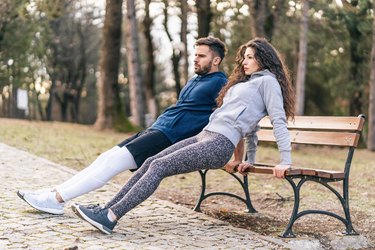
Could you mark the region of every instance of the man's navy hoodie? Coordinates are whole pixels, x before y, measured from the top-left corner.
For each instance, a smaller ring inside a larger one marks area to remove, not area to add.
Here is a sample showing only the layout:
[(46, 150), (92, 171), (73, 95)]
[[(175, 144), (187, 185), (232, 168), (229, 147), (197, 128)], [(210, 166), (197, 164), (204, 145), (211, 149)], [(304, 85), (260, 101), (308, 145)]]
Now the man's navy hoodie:
[(178, 101), (175, 105), (168, 108), (162, 113), (150, 128), (158, 130), (165, 134), (172, 143), (174, 143), (181, 140), (198, 134), (208, 123), (209, 117), (216, 107), (216, 99), (219, 92), (228, 80), (223, 72), (214, 72), (203, 75), (197, 75), (188, 81), (185, 87), (181, 90)]

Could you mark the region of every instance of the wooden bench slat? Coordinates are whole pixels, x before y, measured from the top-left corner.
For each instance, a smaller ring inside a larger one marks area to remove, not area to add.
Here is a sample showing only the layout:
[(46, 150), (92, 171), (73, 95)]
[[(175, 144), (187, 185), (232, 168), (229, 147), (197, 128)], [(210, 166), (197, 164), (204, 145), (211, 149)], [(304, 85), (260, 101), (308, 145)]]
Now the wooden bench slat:
[[(364, 125), (365, 120), (361, 117), (341, 117), (319, 116), (295, 116), (295, 121), (288, 121), (288, 129), (300, 129), (323, 130), (346, 131), (361, 131)], [(268, 117), (264, 117), (258, 124), (263, 128), (272, 128), (272, 125)]]
[[(327, 170), (315, 169), (303, 168), (299, 168), (293, 167), (285, 172), (287, 176), (303, 175), (310, 176), (314, 176), (323, 178), (338, 179), (344, 179), (344, 174), (343, 172)], [(274, 165), (268, 165), (268, 166), (264, 164), (255, 163), (253, 167), (248, 168), (248, 172), (252, 173), (267, 174), (273, 174), (273, 169)]]
[[(291, 142), (295, 144), (307, 144), (322, 145), (341, 146), (351, 147), (349, 146), (357, 147), (360, 135), (361, 134), (346, 132), (327, 132), (305, 131), (299, 131), (293, 130), (289, 131)], [(257, 132), (259, 142), (260, 141), (275, 142), (275, 138), (272, 130), (261, 129), (261, 130)]]

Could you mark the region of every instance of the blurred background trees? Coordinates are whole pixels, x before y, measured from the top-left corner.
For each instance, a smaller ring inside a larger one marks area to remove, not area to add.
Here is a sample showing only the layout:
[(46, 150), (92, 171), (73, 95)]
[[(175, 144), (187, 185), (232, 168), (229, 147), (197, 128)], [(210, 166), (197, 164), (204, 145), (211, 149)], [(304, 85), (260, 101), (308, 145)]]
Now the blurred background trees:
[(368, 147), (375, 151), (374, 84), (374, 44), (374, 0), (298, 0), (292, 1), (270, 0), (239, 0), (235, 1), (221, 0), (137, 0), (133, 1), (107, 0), (100, 1), (86, 0), (3, 0), (0, 4), (0, 117), (22, 118), (37, 120), (51, 120), (95, 124), (98, 129), (113, 128), (125, 131), (150, 125), (154, 120), (168, 105), (173, 104), (187, 79), (192, 77), (193, 44), (198, 37), (215, 35), (227, 43), (228, 53), (221, 68), (227, 74), (231, 73), (236, 50), (243, 43), (256, 36), (266, 37), (280, 50), (290, 69), (298, 95), (296, 108), (299, 114), (312, 115), (357, 115), (363, 112), (368, 118)]

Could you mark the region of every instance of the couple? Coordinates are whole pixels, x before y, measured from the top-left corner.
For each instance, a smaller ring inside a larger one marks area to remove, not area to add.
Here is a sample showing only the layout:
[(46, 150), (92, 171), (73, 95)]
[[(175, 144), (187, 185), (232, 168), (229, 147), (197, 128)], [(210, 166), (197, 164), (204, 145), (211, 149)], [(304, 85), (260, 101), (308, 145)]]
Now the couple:
[[(175, 106), (168, 108), (149, 129), (134, 136), (101, 155), (87, 168), (53, 190), (37, 191), (19, 191), (18, 195), (33, 207), (39, 210), (62, 215), (64, 202), (102, 186), (116, 174), (125, 170), (139, 168), (112, 200), (103, 206), (91, 206), (73, 205), (72, 209), (78, 216), (106, 234), (111, 234), (120, 218), (151, 195), (165, 177), (205, 169), (221, 168), (226, 164), (235, 165), (239, 164), (238, 171), (242, 174), (246, 174), (246, 169), (254, 162), (257, 143), (256, 133), (259, 121), (265, 116), (270, 116), (281, 157), (280, 164), (275, 167), (274, 175), (281, 178), (291, 164), (291, 147), (286, 118), (294, 118), (294, 95), (288, 71), (275, 48), (263, 38), (256, 38), (241, 46), (237, 52), (235, 67), (226, 85), (222, 88), (226, 80), (224, 75), (217, 70), (225, 54), (225, 46), (219, 39), (211, 37), (198, 39), (195, 45), (195, 71), (197, 75), (191, 79), (181, 93)], [(243, 138), (247, 139), (247, 161), (242, 163), (243, 147)], [(234, 152), (235, 158), (229, 162)], [(158, 145), (149, 145), (149, 141)], [(217, 105), (215, 109), (215, 97)]]

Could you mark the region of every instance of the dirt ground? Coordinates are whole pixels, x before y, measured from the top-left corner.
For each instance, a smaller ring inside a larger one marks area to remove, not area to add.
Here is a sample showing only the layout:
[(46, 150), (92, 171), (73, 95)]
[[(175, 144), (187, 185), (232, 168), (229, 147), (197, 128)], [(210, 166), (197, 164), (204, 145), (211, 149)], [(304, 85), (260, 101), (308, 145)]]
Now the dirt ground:
[[(289, 219), (293, 204), (293, 199), (292, 192), (287, 196), (284, 197), (277, 193), (265, 193), (258, 192), (251, 193), (252, 199), (252, 204), (258, 213), (247, 213), (245, 204), (236, 199), (219, 196), (213, 196), (204, 201), (202, 207), (202, 212), (208, 215), (221, 220), (226, 221), (236, 227), (245, 228), (263, 235), (271, 235), (275, 236), (279, 235), (284, 231)], [(330, 234), (341, 235), (345, 228), (341, 222), (328, 216), (314, 215), (309, 215), (298, 219), (293, 228), (294, 233), (299, 237), (307, 236), (315, 238), (319, 240), (323, 246), (330, 248), (328, 243)], [(190, 190), (173, 190), (161, 188), (156, 193), (156, 197), (193, 209), (198, 196), (198, 192), (193, 192)], [(355, 209), (351, 209), (351, 213), (354, 229), (359, 233), (367, 237), (371, 242), (375, 242), (375, 235), (374, 230), (375, 218)], [(342, 214), (339, 205), (335, 201), (324, 203), (324, 208)], [(303, 197), (301, 204), (308, 199)]]

